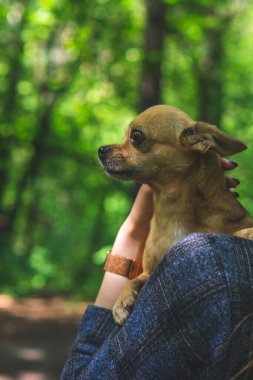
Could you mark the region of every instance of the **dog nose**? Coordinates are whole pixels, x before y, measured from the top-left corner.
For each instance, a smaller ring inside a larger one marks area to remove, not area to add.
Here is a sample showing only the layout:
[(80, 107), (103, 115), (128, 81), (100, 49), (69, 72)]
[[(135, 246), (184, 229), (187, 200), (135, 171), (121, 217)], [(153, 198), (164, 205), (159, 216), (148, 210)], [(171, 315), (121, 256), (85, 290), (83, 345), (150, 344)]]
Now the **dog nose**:
[(106, 156), (110, 151), (110, 147), (108, 144), (107, 146), (103, 146), (99, 147), (98, 152), (99, 157), (102, 158)]

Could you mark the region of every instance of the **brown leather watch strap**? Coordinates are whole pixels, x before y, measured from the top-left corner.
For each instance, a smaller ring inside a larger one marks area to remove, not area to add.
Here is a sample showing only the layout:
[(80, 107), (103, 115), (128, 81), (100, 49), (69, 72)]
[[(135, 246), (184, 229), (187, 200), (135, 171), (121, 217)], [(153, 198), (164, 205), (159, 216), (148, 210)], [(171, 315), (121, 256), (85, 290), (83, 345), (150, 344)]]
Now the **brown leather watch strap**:
[(126, 277), (130, 279), (137, 277), (142, 271), (142, 261), (140, 260), (133, 260), (119, 255), (111, 254), (111, 252), (108, 252), (105, 261), (103, 270), (106, 271), (118, 274)]

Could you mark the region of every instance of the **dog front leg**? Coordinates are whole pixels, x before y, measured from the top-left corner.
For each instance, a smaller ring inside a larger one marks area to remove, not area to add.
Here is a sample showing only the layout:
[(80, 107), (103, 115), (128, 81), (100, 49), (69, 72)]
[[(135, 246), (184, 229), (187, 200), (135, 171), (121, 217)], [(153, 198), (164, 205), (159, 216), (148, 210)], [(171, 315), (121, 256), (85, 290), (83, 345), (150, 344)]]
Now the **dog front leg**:
[(130, 280), (128, 284), (123, 288), (117, 300), (113, 307), (113, 315), (114, 319), (117, 324), (122, 325), (126, 320), (131, 312), (131, 311), (139, 293), (144, 284), (148, 280), (149, 276), (148, 272), (143, 272), (137, 277), (132, 280)]

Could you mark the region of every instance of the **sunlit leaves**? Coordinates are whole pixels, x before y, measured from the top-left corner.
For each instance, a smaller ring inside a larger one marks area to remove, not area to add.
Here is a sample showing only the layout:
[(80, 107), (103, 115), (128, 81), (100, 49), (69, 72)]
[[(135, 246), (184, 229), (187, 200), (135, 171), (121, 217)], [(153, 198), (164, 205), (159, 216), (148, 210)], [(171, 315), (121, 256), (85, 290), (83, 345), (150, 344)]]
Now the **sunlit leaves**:
[[(1, 168), (6, 168), (7, 183), (1, 207), (0, 223), (6, 219), (14, 204), (18, 204), (12, 237), (0, 248), (8, 267), (0, 272), (0, 285), (2, 289), (15, 286), (15, 291), (21, 293), (44, 290), (73, 291), (81, 290), (82, 294), (92, 294), (98, 286), (97, 278), (101, 275), (99, 266), (102, 262), (105, 251), (112, 243), (116, 232), (130, 208), (130, 188), (128, 184), (114, 181), (103, 173), (97, 158), (97, 150), (99, 146), (123, 141), (125, 129), (137, 111), (144, 51), (145, 16), (145, 1), (125, 0), (103, 0), (74, 2), (69, 0), (4, 1), (0, 8), (0, 43), (1, 49), (0, 72), (0, 104), (3, 111), (0, 118)], [(151, 53), (151, 61), (162, 61), (162, 102), (181, 108), (195, 118), (199, 112), (197, 76), (201, 67), (208, 66), (208, 36), (218, 29), (222, 31), (222, 60), (217, 71), (210, 65), (210, 76), (214, 76), (223, 85), (222, 104), (222, 128), (248, 143), (249, 150), (238, 155), (239, 168), (235, 175), (242, 179), (241, 192), (243, 202), (253, 214), (251, 188), (253, 177), (251, 167), (253, 140), (253, 94), (252, 35), (253, 7), (245, 1), (191, 0), (165, 0), (168, 10), (166, 25), (165, 52)], [(4, 162), (2, 152), (6, 153), (6, 147), (11, 147)]]

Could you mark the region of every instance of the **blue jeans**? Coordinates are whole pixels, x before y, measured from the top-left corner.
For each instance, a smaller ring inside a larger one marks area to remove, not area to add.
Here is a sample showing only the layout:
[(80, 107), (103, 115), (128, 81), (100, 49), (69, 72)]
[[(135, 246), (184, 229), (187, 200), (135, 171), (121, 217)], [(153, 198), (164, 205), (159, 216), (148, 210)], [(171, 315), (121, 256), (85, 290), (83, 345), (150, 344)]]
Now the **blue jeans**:
[[(121, 328), (115, 325), (110, 310), (89, 306), (82, 319), (77, 336), (63, 370), (62, 380), (81, 379), (107, 380), (112, 379), (165, 380), (228, 380), (248, 362), (253, 346), (253, 319), (251, 314), (253, 310), (253, 241), (221, 234), (204, 234), (196, 233), (187, 236), (168, 252), (158, 265), (141, 292), (131, 315)], [(253, 379), (253, 371), (240, 378)]]

